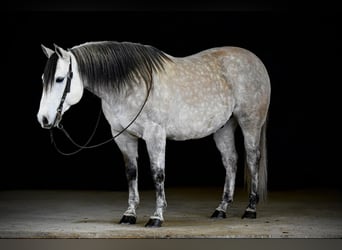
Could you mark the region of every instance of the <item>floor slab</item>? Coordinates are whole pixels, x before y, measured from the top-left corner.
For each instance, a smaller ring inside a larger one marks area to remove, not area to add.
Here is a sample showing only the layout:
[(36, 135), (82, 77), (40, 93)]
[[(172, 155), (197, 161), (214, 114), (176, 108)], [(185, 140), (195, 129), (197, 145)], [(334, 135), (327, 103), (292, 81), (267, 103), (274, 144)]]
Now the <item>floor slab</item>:
[(28, 239), (35, 238), (166, 238), (342, 238), (342, 192), (338, 190), (309, 190), (271, 191), (267, 202), (258, 206), (258, 219), (240, 219), (247, 204), (247, 193), (243, 190), (237, 190), (234, 202), (227, 215), (227, 219), (213, 220), (209, 218), (219, 202), (221, 195), (221, 188), (201, 187), (199, 188), (170, 188), (166, 190), (168, 205), (165, 215), (165, 221), (162, 228), (145, 228), (144, 226), (153, 212), (155, 201), (154, 191), (141, 191), (141, 202), (138, 212), (137, 225), (120, 225), (118, 222), (127, 206), (127, 192), (99, 191), (51, 190), (16, 190), (0, 192), (0, 238), (24, 238)]

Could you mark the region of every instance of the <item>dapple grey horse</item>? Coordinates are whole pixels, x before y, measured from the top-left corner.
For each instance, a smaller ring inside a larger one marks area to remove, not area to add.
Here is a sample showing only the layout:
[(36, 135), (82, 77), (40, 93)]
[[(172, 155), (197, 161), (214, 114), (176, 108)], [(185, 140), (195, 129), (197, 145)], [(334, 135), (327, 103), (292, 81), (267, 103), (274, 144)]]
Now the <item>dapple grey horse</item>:
[(101, 99), (103, 112), (110, 125), (116, 143), (122, 152), (125, 164), (129, 190), (128, 208), (124, 213), (120, 223), (131, 224), (136, 223), (136, 210), (139, 203), (138, 182), (138, 137), (146, 141), (156, 193), (156, 209), (145, 226), (150, 227), (160, 227), (164, 220), (163, 212), (167, 204), (164, 191), (166, 139), (181, 140), (201, 138), (213, 134), (216, 145), (221, 154), (226, 173), (222, 199), (211, 218), (225, 218), (227, 209), (233, 200), (237, 163), (237, 154), (234, 143), (234, 132), (238, 124), (243, 134), (249, 180), (249, 202), (242, 218), (256, 218), (256, 205), (259, 199), (265, 198), (267, 189), (266, 146), (266, 123), (271, 93), (269, 76), (261, 60), (248, 50), (236, 47), (222, 47), (209, 49), (190, 56), (180, 58), (169, 55), (151, 46), (127, 42), (115, 42), (106, 41), (85, 43), (67, 50), (57, 46), (52, 50), (42, 45), (43, 50), (48, 58), (43, 75), (43, 89), (38, 115), (38, 120), (43, 128), (50, 129), (58, 125), (62, 118), (63, 113), (73, 105), (79, 102), (85, 88)]

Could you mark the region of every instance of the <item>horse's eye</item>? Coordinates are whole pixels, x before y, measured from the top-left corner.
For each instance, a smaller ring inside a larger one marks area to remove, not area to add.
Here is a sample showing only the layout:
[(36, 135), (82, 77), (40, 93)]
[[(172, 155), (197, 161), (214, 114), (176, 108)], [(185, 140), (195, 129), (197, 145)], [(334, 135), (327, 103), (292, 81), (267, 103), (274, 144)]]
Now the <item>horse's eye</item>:
[(57, 78), (56, 79), (57, 84), (58, 83), (62, 83), (64, 81), (64, 77), (59, 77)]

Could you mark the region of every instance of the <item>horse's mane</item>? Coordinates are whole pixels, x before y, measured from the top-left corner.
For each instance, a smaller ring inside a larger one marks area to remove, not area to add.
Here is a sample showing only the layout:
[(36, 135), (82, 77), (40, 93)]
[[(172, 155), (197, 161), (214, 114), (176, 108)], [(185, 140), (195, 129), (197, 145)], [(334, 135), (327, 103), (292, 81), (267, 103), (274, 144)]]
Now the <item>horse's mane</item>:
[(152, 76), (153, 72), (161, 70), (164, 68), (164, 62), (171, 59), (163, 52), (151, 46), (127, 42), (120, 43), (116, 42), (104, 41), (106, 42), (100, 42), (86, 43), (72, 48), (71, 51), (75, 57), (77, 62), (80, 75), (81, 78), (89, 89), (97, 90), (99, 88), (105, 88), (119, 92), (126, 87), (133, 87), (133, 84), (144, 82), (148, 87), (152, 80)]
[[(127, 42), (118, 43), (120, 42), (103, 41), (105, 42), (94, 42), (82, 44), (74, 47), (70, 50), (75, 57), (78, 65), (78, 69), (80, 76), (87, 88), (95, 91), (105, 87), (109, 91), (114, 91), (119, 92), (127, 87), (133, 87), (135, 84), (144, 82), (148, 87), (152, 80), (152, 73), (164, 69), (164, 63), (171, 60), (165, 53), (151, 46)], [(54, 78), (58, 56), (54, 52), (47, 62), (44, 71), (44, 77), (43, 81), (47, 90), (54, 82)]]

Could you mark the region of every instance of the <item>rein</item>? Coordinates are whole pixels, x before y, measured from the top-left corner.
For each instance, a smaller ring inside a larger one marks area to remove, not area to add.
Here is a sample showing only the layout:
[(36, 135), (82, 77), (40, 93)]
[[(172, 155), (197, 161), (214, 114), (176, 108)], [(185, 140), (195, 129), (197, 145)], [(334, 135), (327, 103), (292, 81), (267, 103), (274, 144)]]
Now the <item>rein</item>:
[(72, 68), (71, 63), (71, 57), (70, 59), (69, 70), (67, 76), (67, 81), (60, 103), (57, 109), (56, 117), (54, 123), (59, 130), (61, 130), (74, 146), (78, 147), (78, 149), (72, 152), (67, 153), (60, 150), (57, 145), (54, 139), (53, 133), (53, 129), (50, 129), (50, 134), (51, 142), (54, 146), (57, 152), (61, 154), (66, 156), (70, 156), (76, 154), (84, 149), (90, 149), (94, 148), (99, 147), (112, 141), (123, 133), (134, 123), (141, 113), (147, 102), (151, 91), (152, 84), (153, 78), (152, 74), (150, 85), (145, 99), (140, 109), (136, 115), (128, 125), (115, 135), (108, 139), (100, 143), (88, 146), (94, 135), (97, 129), (101, 116), (101, 108), (94, 128), (92, 133), (84, 145), (80, 145), (73, 140), (67, 131), (66, 131), (61, 123), (62, 117), (62, 109), (67, 95), (70, 91), (71, 80), (73, 76)]

